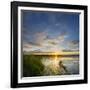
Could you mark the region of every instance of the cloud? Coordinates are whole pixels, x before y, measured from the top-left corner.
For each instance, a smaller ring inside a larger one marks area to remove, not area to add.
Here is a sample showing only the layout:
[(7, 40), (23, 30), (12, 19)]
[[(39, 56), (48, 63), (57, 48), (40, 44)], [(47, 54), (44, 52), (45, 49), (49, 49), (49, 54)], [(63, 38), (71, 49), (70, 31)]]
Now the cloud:
[(64, 31), (58, 36), (58, 40), (60, 40), (60, 42), (66, 41), (65, 40), (67, 37), (68, 39), (68, 33)]
[(65, 41), (68, 37), (68, 33), (64, 31), (62, 32), (55, 37), (53, 38), (48, 37), (47, 40), (48, 43), (54, 45), (59, 44)]
[(74, 40), (70, 42), (74, 45), (78, 45), (79, 43), (79, 41), (78, 40)]
[(33, 48), (35, 47), (33, 46), (27, 42), (23, 42), (23, 51), (29, 51)]
[(42, 46), (45, 39), (46, 39), (47, 35), (47, 33), (45, 32), (38, 32), (34, 34), (34, 41), (32, 41), (38, 45)]
[(73, 41), (69, 41), (68, 44), (69, 48), (73, 50), (79, 50), (79, 40), (71, 40)]
[[(48, 36), (48, 32), (47, 34), (44, 30), (44, 32), (37, 32), (33, 34), (32, 33), (33, 37), (32, 38), (31, 35), (30, 34), (28, 35), (27, 33), (27, 37), (28, 37), (26, 41), (25, 39), (26, 43), (23, 48), (29, 51), (30, 49), (30, 51), (34, 50), (34, 51), (39, 49), (39, 50), (48, 52), (46, 51), (60, 51), (62, 49), (63, 45), (65, 42), (68, 36), (67, 32), (64, 31), (60, 33), (60, 34), (53, 38), (50, 38), (49, 34)], [(31, 37), (31, 39), (28, 40), (28, 38), (30, 38)]]
[(34, 32), (36, 33), (27, 32), (27, 34), (24, 34), (23, 37), (23, 42), (26, 42), (32, 45), (37, 46), (42, 46), (42, 45), (44, 41), (47, 36), (47, 33), (45, 32)]
[(79, 46), (79, 41), (77, 40), (73, 40), (69, 42), (69, 45), (73, 47), (78, 46)]
[(59, 40), (58, 40), (54, 38), (55, 39), (47, 39), (46, 42), (48, 45), (55, 45), (59, 43)]

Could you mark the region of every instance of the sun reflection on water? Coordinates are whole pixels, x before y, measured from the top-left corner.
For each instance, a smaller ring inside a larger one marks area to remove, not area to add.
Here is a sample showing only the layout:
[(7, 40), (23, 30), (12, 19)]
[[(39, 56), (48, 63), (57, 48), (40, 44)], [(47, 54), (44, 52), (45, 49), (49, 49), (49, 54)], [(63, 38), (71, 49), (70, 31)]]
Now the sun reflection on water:
[[(71, 64), (72, 63), (69, 64), (68, 62), (73, 62), (73, 60), (77, 60), (75, 61), (79, 60), (78, 57), (66, 57), (60, 56), (60, 53), (58, 52), (56, 52), (52, 54), (46, 58), (43, 58), (42, 63), (43, 63), (45, 67), (44, 71), (44, 75), (61, 75), (67, 73), (68, 73), (67, 70), (67, 64), (65, 64), (65, 62), (68, 63), (68, 68)], [(61, 63), (60, 64), (60, 62), (61, 62)]]

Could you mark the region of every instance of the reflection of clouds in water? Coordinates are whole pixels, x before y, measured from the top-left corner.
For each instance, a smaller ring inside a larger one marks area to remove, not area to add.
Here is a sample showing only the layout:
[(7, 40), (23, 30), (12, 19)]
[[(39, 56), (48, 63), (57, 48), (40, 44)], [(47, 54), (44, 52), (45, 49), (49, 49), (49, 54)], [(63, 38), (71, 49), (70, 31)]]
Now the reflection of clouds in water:
[(63, 61), (64, 65), (67, 67), (68, 71), (72, 74), (79, 74), (79, 60), (75, 60), (71, 61)]

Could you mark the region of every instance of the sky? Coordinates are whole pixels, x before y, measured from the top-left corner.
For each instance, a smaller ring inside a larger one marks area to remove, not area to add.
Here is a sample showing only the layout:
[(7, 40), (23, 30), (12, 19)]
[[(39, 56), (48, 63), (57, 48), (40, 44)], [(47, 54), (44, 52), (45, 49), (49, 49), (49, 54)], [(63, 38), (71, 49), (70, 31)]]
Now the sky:
[(44, 11), (34, 11), (26, 10), (28, 11), (22, 10), (21, 17), (21, 23), (22, 35), (23, 51), (30, 52), (30, 51), (37, 52), (53, 52), (57, 51), (60, 52), (58, 51), (73, 50), (79, 50), (79, 13), (72, 13), (68, 12), (70, 13), (64, 12), (52, 12), (48, 11), (50, 12)]

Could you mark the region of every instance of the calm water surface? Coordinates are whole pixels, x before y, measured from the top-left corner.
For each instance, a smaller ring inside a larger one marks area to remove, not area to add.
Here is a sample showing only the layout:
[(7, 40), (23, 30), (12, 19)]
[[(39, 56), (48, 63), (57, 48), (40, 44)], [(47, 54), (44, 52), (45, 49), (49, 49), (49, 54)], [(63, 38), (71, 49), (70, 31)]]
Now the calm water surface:
[(75, 74), (79, 74), (79, 57), (77, 56), (75, 57), (44, 57), (42, 60), (43, 65), (45, 66), (44, 71), (44, 75), (66, 75)]

